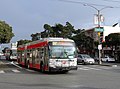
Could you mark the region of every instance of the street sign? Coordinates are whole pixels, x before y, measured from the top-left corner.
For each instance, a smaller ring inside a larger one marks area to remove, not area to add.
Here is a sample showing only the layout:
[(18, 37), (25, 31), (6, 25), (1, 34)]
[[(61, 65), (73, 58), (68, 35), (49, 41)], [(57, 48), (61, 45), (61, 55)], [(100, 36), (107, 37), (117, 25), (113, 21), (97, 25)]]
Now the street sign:
[(103, 32), (105, 30), (102, 28), (95, 28), (95, 31), (98, 32)]
[(102, 45), (100, 43), (98, 46), (98, 50), (102, 50)]

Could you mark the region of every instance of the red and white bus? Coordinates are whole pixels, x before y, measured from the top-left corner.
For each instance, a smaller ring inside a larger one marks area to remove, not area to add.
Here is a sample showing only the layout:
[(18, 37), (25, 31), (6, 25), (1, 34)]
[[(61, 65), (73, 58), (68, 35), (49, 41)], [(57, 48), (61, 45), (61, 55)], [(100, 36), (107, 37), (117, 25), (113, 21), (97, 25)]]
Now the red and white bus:
[(22, 45), (18, 46), (18, 50), (17, 48), (18, 54), (18, 60), (17, 60), (19, 64), (25, 66), (29, 68), (33, 68), (41, 70), (42, 72), (47, 71), (51, 72), (52, 71), (60, 71), (67, 72), (71, 70), (77, 70), (77, 52), (76, 47), (74, 41), (66, 38), (42, 38), (41, 40), (35, 41)]

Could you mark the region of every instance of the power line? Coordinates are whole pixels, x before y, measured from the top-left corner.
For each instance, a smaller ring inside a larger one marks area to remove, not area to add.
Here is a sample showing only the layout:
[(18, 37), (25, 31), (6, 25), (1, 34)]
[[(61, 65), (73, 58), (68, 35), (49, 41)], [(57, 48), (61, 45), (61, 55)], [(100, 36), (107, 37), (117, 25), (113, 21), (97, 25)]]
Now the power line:
[(120, 3), (120, 1), (116, 0), (102, 0), (104, 1), (111, 2), (115, 2)]
[[(113, 7), (113, 8), (120, 8), (120, 7), (116, 7), (114, 6), (114, 7), (113, 6), (103, 5), (102, 4), (86, 3), (86, 2), (80, 2), (80, 1), (72, 1), (72, 0), (58, 0), (58, 1), (62, 1), (62, 2), (68, 2), (68, 3), (76, 3), (76, 4), (86, 5), (87, 4), (87, 5), (100, 6), (100, 7)], [(104, 1), (105, 1), (105, 0)], [(107, 1), (107, 0), (106, 1)]]

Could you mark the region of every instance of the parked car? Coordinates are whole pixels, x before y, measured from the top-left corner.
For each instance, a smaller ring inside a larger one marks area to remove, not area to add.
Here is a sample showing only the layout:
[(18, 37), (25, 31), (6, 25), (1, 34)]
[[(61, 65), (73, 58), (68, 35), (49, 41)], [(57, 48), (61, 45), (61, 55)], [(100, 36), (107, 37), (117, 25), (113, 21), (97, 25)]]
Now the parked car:
[(6, 58), (4, 54), (0, 54), (0, 59), (6, 59)]
[(94, 64), (95, 62), (95, 60), (93, 58), (86, 54), (78, 54), (77, 61), (78, 65), (79, 63), (88, 64)]
[(115, 62), (115, 59), (109, 56), (104, 56), (106, 57), (100, 59), (104, 62)]
[(10, 57), (10, 61), (11, 60), (17, 61), (17, 55), (11, 55)]

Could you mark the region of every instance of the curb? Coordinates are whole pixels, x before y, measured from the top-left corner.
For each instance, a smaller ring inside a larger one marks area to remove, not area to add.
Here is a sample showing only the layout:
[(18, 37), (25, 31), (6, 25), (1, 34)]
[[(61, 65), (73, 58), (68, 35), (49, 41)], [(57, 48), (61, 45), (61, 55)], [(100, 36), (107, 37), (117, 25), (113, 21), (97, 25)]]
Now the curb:
[(96, 65), (103, 66), (116, 67), (120, 66), (119, 64), (115, 63), (106, 63), (102, 62), (100, 65), (97, 61), (95, 64)]
[(117, 67), (117, 65), (107, 64), (100, 64), (100, 66), (106, 66), (113, 67)]

